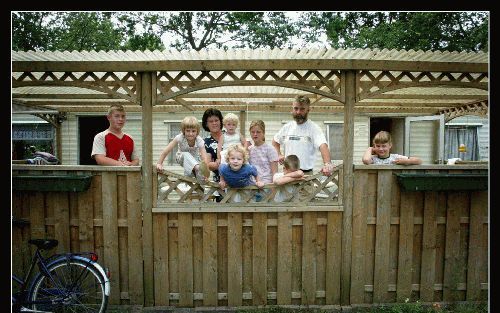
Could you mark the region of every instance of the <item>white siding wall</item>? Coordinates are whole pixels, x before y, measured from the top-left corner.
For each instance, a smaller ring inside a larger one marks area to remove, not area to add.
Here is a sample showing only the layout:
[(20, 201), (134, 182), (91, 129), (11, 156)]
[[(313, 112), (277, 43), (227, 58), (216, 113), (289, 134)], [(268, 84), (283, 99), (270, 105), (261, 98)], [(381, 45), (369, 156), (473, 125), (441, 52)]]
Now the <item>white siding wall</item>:
[[(62, 164), (78, 164), (78, 120), (76, 115), (72, 114), (68, 114), (68, 119), (62, 123)], [(161, 152), (168, 143), (167, 132), (167, 127), (163, 121), (180, 121), (188, 114), (184, 113), (174, 113), (160, 112), (153, 115), (153, 162), (155, 164)], [(252, 120), (261, 119), (265, 122), (266, 128), (265, 138), (267, 143), (271, 144), (274, 134), (278, 132), (282, 125), (282, 121), (291, 121), (291, 113), (257, 112), (248, 112), (247, 117), (245, 134), (248, 139), (250, 139), (248, 128)], [(355, 117), (354, 163), (361, 164), (362, 155), (368, 146), (369, 117)], [(141, 113), (127, 113), (127, 121), (124, 131), (131, 135), (134, 139), (137, 150), (142, 160), (142, 130)], [(320, 126), (326, 134), (326, 126), (325, 121), (343, 121), (343, 116), (341, 115), (310, 113), (309, 118)], [(320, 170), (322, 163), (322, 159), (318, 150), (315, 171)], [(174, 166), (166, 169), (181, 173), (182, 169), (180, 167)], [(193, 114), (201, 122), (202, 112)], [(229, 112), (225, 111), (221, 113), (224, 115)], [(240, 112), (232, 112), (238, 115)]]
[[(78, 129), (77, 117), (73, 114), (68, 114), (68, 119), (62, 123), (62, 164), (78, 164)], [(164, 147), (168, 144), (167, 129), (164, 121), (180, 121), (188, 114), (184, 113), (170, 113), (162, 112), (153, 114), (153, 163), (155, 163)], [(274, 135), (282, 125), (282, 121), (291, 121), (291, 114), (287, 112), (283, 113), (265, 112), (248, 112), (246, 124), (247, 129), (251, 121), (257, 119), (262, 119), (266, 125), (266, 142), (271, 143)], [(365, 150), (369, 145), (369, 116), (356, 116), (354, 122), (354, 143), (353, 160), (355, 164), (362, 164), (361, 159)], [(489, 128), (488, 119), (470, 116), (453, 119), (453, 123), (466, 122), (484, 124), (479, 129), (479, 136), (481, 160), (488, 160), (489, 142)], [(124, 131), (128, 133), (134, 138), (138, 152), (142, 160), (142, 130), (141, 113), (128, 113), (128, 119)], [(308, 117), (320, 126), (326, 134), (326, 122), (343, 121), (343, 116), (339, 114), (323, 114), (311, 112)], [(423, 127), (418, 129), (415, 139), (418, 147), (419, 136), (423, 140), (429, 136), (433, 136), (429, 128)], [(15, 114), (12, 119), (18, 121), (33, 121), (39, 119), (30, 115)], [(423, 158), (433, 154), (429, 151), (425, 151), (425, 145), (419, 148), (419, 153), (412, 153)], [(319, 152), (317, 152), (315, 171), (321, 168), (322, 161)], [(182, 169), (176, 165), (167, 169), (181, 173)], [(194, 114), (201, 123), (202, 111)], [(424, 160), (424, 163), (433, 163), (434, 159)], [(246, 128), (245, 132), (248, 139), (249, 132)], [(229, 112), (223, 111), (223, 115)], [(232, 112), (238, 115), (240, 112)]]

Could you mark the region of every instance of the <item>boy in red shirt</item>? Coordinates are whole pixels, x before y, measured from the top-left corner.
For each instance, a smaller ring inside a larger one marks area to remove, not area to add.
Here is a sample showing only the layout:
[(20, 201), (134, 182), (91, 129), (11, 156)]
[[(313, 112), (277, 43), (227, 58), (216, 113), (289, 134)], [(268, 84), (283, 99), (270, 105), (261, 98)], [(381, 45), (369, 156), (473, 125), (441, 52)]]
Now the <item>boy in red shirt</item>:
[(123, 105), (112, 105), (108, 110), (107, 118), (110, 125), (108, 129), (95, 135), (92, 148), (91, 157), (95, 159), (98, 165), (107, 165), (124, 166), (139, 165), (139, 159), (136, 153), (134, 142), (131, 136), (121, 131), (126, 121), (126, 114)]

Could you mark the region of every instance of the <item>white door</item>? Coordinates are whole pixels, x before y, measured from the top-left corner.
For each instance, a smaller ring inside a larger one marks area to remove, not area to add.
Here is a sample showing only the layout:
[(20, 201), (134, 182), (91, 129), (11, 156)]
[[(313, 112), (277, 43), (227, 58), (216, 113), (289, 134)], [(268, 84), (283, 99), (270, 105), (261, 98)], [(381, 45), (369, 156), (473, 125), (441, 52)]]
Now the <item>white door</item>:
[(413, 156), (421, 158), (423, 164), (435, 164), (437, 160), (443, 160), (444, 154), (444, 115), (434, 115), (436, 116), (412, 117), (406, 117), (405, 122), (405, 132), (404, 155), (409, 156)]

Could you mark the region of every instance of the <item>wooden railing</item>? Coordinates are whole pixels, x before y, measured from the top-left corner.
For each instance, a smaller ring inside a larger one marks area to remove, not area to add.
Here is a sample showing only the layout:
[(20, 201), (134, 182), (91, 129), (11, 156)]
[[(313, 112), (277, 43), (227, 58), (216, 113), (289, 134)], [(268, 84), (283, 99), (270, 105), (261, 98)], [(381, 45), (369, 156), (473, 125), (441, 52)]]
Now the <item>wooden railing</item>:
[[(250, 186), (242, 188), (228, 188), (225, 190), (221, 189), (218, 183), (209, 181), (200, 185), (197, 179), (177, 174), (173, 172), (165, 170), (157, 173), (158, 177), (157, 186), (157, 207), (165, 207), (174, 204), (199, 203), (205, 203), (213, 201), (216, 193), (223, 197), (219, 204), (246, 203), (271, 204), (284, 203), (285, 206), (289, 206), (290, 202), (294, 204), (315, 204), (342, 205), (342, 168), (337, 167), (333, 174), (328, 177), (319, 173), (309, 176), (305, 176), (304, 180), (292, 182), (283, 185), (267, 184), (261, 189), (255, 186)], [(277, 193), (281, 193), (282, 196), (279, 201), (275, 198)]]

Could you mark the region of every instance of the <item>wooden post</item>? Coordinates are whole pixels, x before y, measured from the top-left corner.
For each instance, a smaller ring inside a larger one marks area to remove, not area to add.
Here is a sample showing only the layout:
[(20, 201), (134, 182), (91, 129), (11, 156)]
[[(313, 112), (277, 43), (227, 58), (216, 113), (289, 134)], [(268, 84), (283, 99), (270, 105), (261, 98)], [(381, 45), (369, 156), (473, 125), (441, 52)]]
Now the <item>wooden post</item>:
[(143, 246), (144, 268), (144, 306), (154, 306), (154, 286), (153, 282), (154, 276), (153, 253), (152, 214), (152, 189), (153, 185), (152, 180), (152, 168), (153, 164), (152, 157), (152, 107), (156, 99), (156, 74), (153, 72), (142, 72), (138, 74), (140, 81), (138, 82), (140, 93), (140, 102), (142, 109), (142, 201), (143, 223)]
[(245, 111), (240, 111), (240, 119), (239, 117), (240, 123), (240, 129), (241, 135), (245, 137), (246, 140), (246, 129), (247, 125), (246, 124), (247, 112)]
[(354, 131), (354, 108), (356, 100), (356, 72), (351, 70), (342, 73), (342, 79), (343, 83), (342, 88), (345, 92), (344, 115), (344, 137), (343, 168), (344, 178), (343, 201), (344, 211), (343, 215), (342, 238), (341, 289), (341, 305), (350, 305), (350, 285), (351, 259), (352, 223), (353, 181), (354, 178), (353, 171), (353, 153)]
[(61, 123), (57, 123), (55, 127), (55, 129), (56, 135), (55, 133), (56, 145), (55, 149), (56, 153), (56, 156), (61, 163), (62, 163), (62, 144), (61, 125), (62, 127)]

